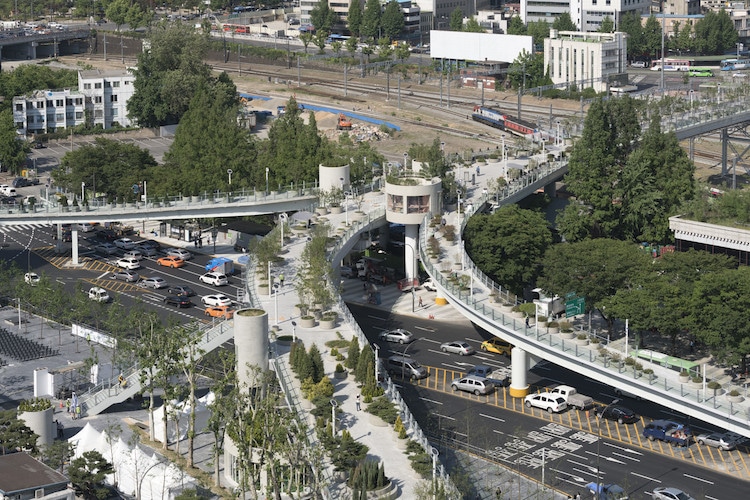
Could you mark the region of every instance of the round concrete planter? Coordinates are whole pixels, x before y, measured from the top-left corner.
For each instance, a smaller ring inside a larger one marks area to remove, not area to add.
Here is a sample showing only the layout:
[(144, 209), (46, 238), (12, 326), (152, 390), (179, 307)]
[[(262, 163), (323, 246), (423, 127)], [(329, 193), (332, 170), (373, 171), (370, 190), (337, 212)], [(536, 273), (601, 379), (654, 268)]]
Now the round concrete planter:
[(311, 328), (315, 327), (315, 325), (316, 321), (314, 317), (301, 317), (299, 323), (301, 328)]
[(258, 285), (257, 289), (260, 296), (261, 295), (269, 295), (269, 290), (270, 290), (268, 285), (264, 283), (265, 284)]
[(688, 383), (690, 382), (691, 378), (688, 374), (687, 376), (679, 376), (679, 382), (683, 384)]
[(589, 344), (589, 340), (588, 338), (580, 339), (576, 338), (575, 340), (575, 344), (578, 345), (584, 346)]
[(316, 208), (316, 213), (320, 216), (324, 216), (328, 214), (329, 212), (327, 207), (320, 207)]
[[(369, 500), (392, 500), (398, 498), (398, 494), (399, 492), (398, 487), (394, 481), (389, 481), (389, 484), (380, 489), (368, 491), (366, 494), (366, 498)], [(352, 490), (346, 485), (346, 498), (351, 498), (353, 494)]]
[(334, 329), (336, 326), (336, 319), (327, 320), (321, 319), (319, 322), (319, 327), (322, 329)]
[(343, 207), (339, 206), (334, 206), (330, 207), (330, 213), (334, 215), (341, 214), (343, 213)]
[(336, 372), (335, 370), (334, 374), (334, 378), (338, 380), (343, 380), (347, 378), (348, 374), (348, 372), (346, 371), (340, 372)]
[(732, 396), (728, 394), (724, 395), (728, 401), (734, 404), (740, 403), (744, 401), (744, 397), (742, 395)]
[(574, 339), (576, 336), (575, 332), (560, 332), (559, 334), (562, 339)]
[(548, 333), (554, 334), (558, 334), (559, 332), (559, 327), (548, 327)]

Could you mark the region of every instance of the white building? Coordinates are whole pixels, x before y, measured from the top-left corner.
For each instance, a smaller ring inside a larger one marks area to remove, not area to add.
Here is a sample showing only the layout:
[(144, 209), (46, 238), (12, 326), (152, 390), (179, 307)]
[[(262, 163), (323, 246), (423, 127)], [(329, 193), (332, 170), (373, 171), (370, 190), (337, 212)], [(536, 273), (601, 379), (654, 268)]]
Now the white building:
[(572, 21), (580, 31), (588, 32), (598, 30), (606, 16), (613, 20), (616, 27), (622, 16), (628, 12), (635, 11), (647, 18), (650, 14), (651, 0), (521, 0), (520, 17), (524, 23), (542, 20), (550, 24), (563, 13), (568, 12)]
[(606, 92), (610, 82), (617, 81), (622, 84), (627, 83), (627, 35), (621, 32), (607, 33), (559, 32), (551, 29), (550, 37), (544, 40), (544, 63), (554, 84), (574, 84), (580, 89), (591, 87), (598, 92)]
[(43, 133), (62, 130), (87, 123), (91, 126), (98, 125), (105, 129), (110, 128), (116, 123), (125, 126), (135, 125), (127, 115), (127, 103), (134, 91), (134, 76), (129, 71), (113, 71), (89, 70), (78, 72), (79, 89), (47, 90), (39, 90), (25, 96), (14, 96), (13, 101), (13, 118), (20, 135)]

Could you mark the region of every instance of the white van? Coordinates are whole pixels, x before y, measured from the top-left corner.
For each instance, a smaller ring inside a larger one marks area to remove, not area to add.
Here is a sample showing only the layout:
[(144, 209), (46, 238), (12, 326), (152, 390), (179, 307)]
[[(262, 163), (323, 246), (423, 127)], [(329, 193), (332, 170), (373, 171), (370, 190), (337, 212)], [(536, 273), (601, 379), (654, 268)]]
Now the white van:
[(100, 287), (94, 287), (89, 290), (88, 295), (89, 299), (98, 302), (105, 302), (103, 303), (109, 302), (111, 298), (106, 290)]
[(636, 68), (646, 68), (646, 62), (644, 61), (632, 61), (631, 63), (631, 67)]

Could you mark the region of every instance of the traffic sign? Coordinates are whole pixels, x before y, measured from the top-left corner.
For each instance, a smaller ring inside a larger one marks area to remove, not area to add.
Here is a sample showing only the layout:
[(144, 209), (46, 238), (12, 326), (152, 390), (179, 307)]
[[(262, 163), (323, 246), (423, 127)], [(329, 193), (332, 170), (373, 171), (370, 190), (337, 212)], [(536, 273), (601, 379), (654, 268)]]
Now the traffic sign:
[(138, 184), (134, 184), (132, 187), (134, 194), (139, 194), (140, 189)]
[(583, 314), (585, 309), (585, 298), (581, 297), (576, 297), (571, 300), (566, 300), (565, 307), (566, 317), (572, 317), (578, 315)]

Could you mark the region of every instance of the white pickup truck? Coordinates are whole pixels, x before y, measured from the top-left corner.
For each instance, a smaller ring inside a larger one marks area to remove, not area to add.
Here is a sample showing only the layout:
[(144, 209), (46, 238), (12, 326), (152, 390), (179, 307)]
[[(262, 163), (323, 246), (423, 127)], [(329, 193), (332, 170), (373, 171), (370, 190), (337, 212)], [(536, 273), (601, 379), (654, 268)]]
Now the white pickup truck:
[(594, 401), (591, 397), (578, 393), (576, 389), (570, 386), (560, 385), (553, 388), (549, 393), (562, 396), (565, 399), (568, 406), (581, 410), (585, 410), (594, 407)]

